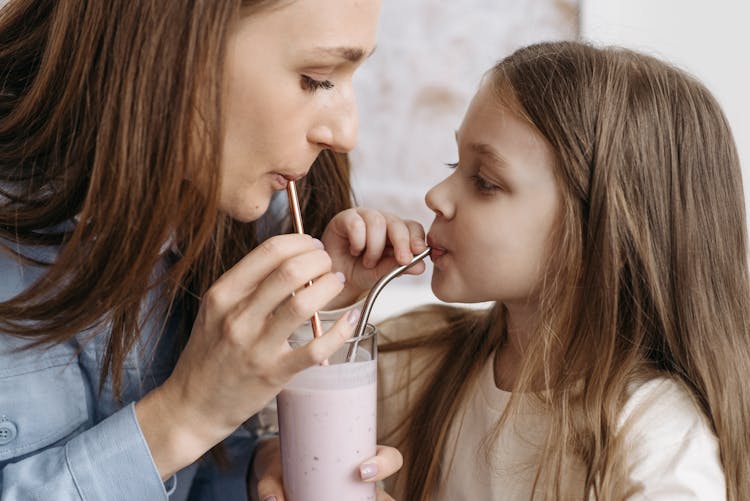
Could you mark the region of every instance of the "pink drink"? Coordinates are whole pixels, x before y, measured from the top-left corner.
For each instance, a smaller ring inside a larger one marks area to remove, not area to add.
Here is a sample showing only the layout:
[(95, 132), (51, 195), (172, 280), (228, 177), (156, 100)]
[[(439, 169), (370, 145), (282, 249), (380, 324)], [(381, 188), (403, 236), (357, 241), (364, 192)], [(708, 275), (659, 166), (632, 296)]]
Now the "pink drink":
[(337, 364), (335, 357), (329, 366), (317, 366), (306, 369), (292, 379), (277, 398), (285, 490), (288, 501), (375, 501), (375, 484), (363, 482), (359, 475), (359, 466), (365, 460), (375, 455), (376, 443), (376, 360)]

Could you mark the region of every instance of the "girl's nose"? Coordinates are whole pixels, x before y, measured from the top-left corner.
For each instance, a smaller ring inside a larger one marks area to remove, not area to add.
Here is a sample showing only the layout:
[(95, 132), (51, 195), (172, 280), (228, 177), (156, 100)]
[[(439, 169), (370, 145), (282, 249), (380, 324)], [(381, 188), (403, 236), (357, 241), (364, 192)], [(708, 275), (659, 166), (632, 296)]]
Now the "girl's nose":
[(436, 215), (448, 219), (453, 218), (455, 213), (455, 204), (451, 201), (449, 184), (450, 176), (429, 190), (425, 196), (425, 202), (428, 208), (432, 210)]

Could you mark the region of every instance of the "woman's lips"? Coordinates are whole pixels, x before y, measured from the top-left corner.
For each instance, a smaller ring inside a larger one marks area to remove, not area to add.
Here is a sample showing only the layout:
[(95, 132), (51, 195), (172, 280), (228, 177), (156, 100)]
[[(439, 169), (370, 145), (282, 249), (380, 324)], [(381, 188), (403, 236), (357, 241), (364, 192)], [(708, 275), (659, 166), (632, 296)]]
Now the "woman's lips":
[(287, 185), (288, 185), (289, 181), (286, 177), (280, 174), (276, 173), (272, 173), (272, 185), (275, 190), (282, 190), (286, 189)]
[(296, 181), (302, 178), (307, 173), (295, 173), (271, 172), (272, 182), (275, 190), (284, 190), (287, 186), (290, 181)]

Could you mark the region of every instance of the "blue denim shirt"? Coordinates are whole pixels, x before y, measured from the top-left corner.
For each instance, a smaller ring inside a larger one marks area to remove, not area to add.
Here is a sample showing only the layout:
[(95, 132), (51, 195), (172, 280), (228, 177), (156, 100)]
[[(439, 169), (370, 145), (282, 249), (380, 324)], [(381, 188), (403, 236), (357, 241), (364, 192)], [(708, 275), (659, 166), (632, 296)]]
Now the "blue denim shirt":
[[(38, 500), (198, 500), (246, 500), (245, 473), (253, 445), (253, 436), (241, 428), (225, 442), (233, 462), (230, 471), (222, 471), (208, 459), (184, 469), (164, 484), (160, 478), (134, 413), (134, 403), (165, 380), (172, 370), (174, 328), (173, 321), (157, 345), (150, 336), (159, 328), (156, 318), (146, 329), (142, 342), (128, 354), (124, 366), (122, 403), (115, 398), (109, 383), (99, 393), (101, 360), (106, 346), (106, 325), (97, 332), (84, 332), (60, 345), (19, 351), (28, 341), (0, 333), (0, 501)], [(42, 271), (38, 268), (23, 263), (6, 252), (0, 250), (0, 300), (7, 300), (27, 288)]]
[[(134, 403), (167, 378), (173, 368), (175, 325), (172, 321), (157, 344), (151, 335), (159, 328), (160, 319), (154, 319), (146, 328), (140, 343), (127, 356), (124, 366), (122, 404), (115, 398), (109, 383), (99, 392), (101, 360), (106, 344), (106, 325), (95, 332), (84, 332), (62, 344), (50, 347), (19, 351), (28, 341), (0, 333), (0, 501), (38, 500), (133, 501), (165, 500), (178, 501), (247, 500), (245, 476), (255, 441), (255, 435), (241, 427), (223, 443), (231, 464), (228, 470), (220, 468), (208, 456), (180, 471), (165, 483), (161, 480), (134, 413)], [(0, 302), (12, 298), (28, 287), (43, 273), (44, 269), (25, 263), (4, 250), (0, 250)], [(47, 260), (54, 259), (55, 251), (34, 249), (22, 251)], [(158, 290), (149, 300), (159, 300)]]

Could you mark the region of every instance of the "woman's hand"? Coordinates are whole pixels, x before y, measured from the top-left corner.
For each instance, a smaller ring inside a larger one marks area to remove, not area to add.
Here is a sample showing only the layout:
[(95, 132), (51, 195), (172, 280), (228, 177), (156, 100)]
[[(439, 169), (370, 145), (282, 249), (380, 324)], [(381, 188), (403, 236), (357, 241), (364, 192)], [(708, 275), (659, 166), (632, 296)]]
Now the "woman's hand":
[[(365, 291), (371, 288), (378, 279), (396, 266), (406, 264), (418, 253), (426, 249), (424, 228), (416, 221), (404, 220), (390, 214), (371, 209), (361, 208), (354, 208), (343, 211), (335, 216), (328, 225), (322, 237), (322, 241), (333, 262), (333, 270), (343, 272), (346, 278), (346, 287), (334, 301), (326, 306), (328, 310), (350, 305)], [(418, 275), (426, 269), (424, 263), (417, 263), (405, 273)]]
[[(251, 479), (248, 488), (251, 501), (281, 501), (285, 501), (282, 478), (282, 465), (279, 438), (264, 441), (258, 445), (251, 468)], [(374, 482), (385, 479), (400, 469), (403, 463), (402, 456), (397, 449), (385, 446), (378, 446), (376, 456), (366, 461), (360, 465), (360, 476), (364, 482)], [(391, 501), (394, 499), (382, 490), (377, 489), (377, 501)]]
[[(294, 374), (331, 356), (351, 335), (358, 316), (358, 311), (342, 317), (329, 331), (304, 347), (292, 350), (286, 340), (292, 332), (341, 292), (344, 286), (342, 274), (332, 272), (330, 258), (319, 241), (305, 235), (289, 234), (271, 238), (255, 249), (216, 281), (204, 296), (188, 343), (167, 381), (136, 404), (136, 415), (162, 478), (168, 478), (172, 473), (194, 461), (233, 431), (274, 397)], [(310, 280), (315, 281), (311, 287), (305, 287)]]

